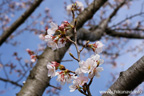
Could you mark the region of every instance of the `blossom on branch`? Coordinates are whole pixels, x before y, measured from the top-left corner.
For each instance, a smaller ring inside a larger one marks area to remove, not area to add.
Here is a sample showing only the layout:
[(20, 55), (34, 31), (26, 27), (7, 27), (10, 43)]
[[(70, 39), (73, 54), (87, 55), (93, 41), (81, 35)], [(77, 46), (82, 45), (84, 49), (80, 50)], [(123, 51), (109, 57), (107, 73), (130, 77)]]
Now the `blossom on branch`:
[(45, 35), (44, 34), (40, 34), (39, 37), (41, 40), (45, 40)]
[(75, 3), (76, 5), (75, 6), (72, 4), (68, 5), (66, 8), (68, 14), (69, 16), (72, 10), (72, 7), (76, 7), (75, 10), (79, 10), (80, 12), (84, 10), (84, 6), (82, 2), (76, 1)]
[(103, 68), (101, 67), (96, 67), (89, 73), (88, 77), (91, 78), (95, 76), (98, 77), (100, 77), (99, 72), (103, 71)]
[(93, 69), (93, 68), (97, 66), (95, 62), (92, 60), (90, 59), (92, 58), (88, 58), (83, 64), (83, 65), (80, 66), (80, 68), (83, 73), (90, 73)]
[(73, 83), (74, 84), (69, 86), (70, 90), (70, 92), (72, 92), (79, 88), (79, 83), (75, 80), (74, 79)]
[(72, 81), (75, 77), (75, 76), (71, 74), (64, 71), (60, 71), (62, 72), (58, 72), (57, 76), (58, 74), (57, 81), (61, 83), (61, 85), (64, 85), (65, 83), (69, 83), (68, 84), (72, 82)]
[(53, 60), (50, 64), (50, 61), (47, 65), (48, 73), (48, 77), (52, 77), (51, 78), (57, 75), (57, 72), (56, 71), (60, 64), (54, 61)]
[(88, 47), (92, 48), (95, 53), (98, 54), (102, 52), (103, 48), (103, 46), (104, 46), (102, 42), (98, 41), (93, 44), (89, 44)]
[(84, 10), (84, 6), (82, 2), (78, 1), (76, 1), (77, 6), (81, 9), (79, 10), (82, 11)]
[(80, 88), (80, 86), (82, 86), (86, 83), (88, 82), (88, 77), (83, 76), (85, 75), (80, 75), (80, 76), (76, 78), (73, 82), (73, 83), (74, 84), (69, 86), (70, 90), (70, 92), (76, 91), (75, 90)]
[(58, 28), (58, 25), (53, 22), (51, 22), (50, 25), (51, 28), (47, 30), (47, 34), (49, 35), (53, 35)]
[(32, 63), (36, 62), (37, 56), (33, 54), (35, 54), (32, 50), (28, 49), (25, 50), (27, 51), (31, 58), (31, 62), (34, 62)]
[(101, 67), (97, 67), (105, 62), (103, 61), (105, 60), (100, 59), (100, 55), (96, 54), (94, 55), (93, 55), (85, 61), (80, 61), (79, 64), (79, 68), (77, 68), (75, 72), (77, 75), (81, 75), (85, 73), (88, 73), (89, 74), (88, 77), (91, 78), (94, 76), (98, 77), (101, 76), (97, 73), (103, 71), (103, 68)]
[(90, 57), (92, 61), (93, 60), (96, 64), (98, 66), (104, 63), (104, 60), (102, 59), (100, 59), (100, 55), (96, 54), (94, 55), (93, 55)]
[(58, 41), (58, 48), (60, 48), (65, 47), (66, 41), (66, 39), (64, 38), (60, 38)]
[(32, 63), (36, 62), (37, 57), (35, 56), (37, 55), (31, 55), (31, 62), (34, 62)]
[(51, 78), (55, 76), (56, 76), (56, 71), (55, 66), (49, 65), (50, 64), (47, 65), (48, 71), (48, 77), (52, 77)]
[[(45, 40), (47, 43), (48, 47), (51, 47), (53, 51), (54, 50), (61, 48), (65, 46), (67, 40), (65, 34), (66, 34), (65, 30), (66, 32), (67, 28), (70, 24), (66, 21), (64, 21), (58, 28), (58, 25), (52, 22), (50, 24), (51, 28), (47, 30), (47, 35), (45, 36)], [(59, 32), (61, 34), (57, 35), (54, 35), (55, 32)]]

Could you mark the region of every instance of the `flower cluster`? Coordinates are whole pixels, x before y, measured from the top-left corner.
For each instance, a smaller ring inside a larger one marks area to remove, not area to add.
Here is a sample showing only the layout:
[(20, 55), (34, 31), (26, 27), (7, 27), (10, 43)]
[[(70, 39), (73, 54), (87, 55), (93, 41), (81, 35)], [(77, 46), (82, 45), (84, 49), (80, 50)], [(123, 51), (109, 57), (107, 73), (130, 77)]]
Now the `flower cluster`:
[(82, 2), (76, 1), (75, 4), (71, 4), (66, 7), (66, 9), (69, 16), (72, 10), (73, 7), (75, 11), (76, 10), (80, 11), (80, 12), (84, 10), (84, 6)]
[[(57, 79), (57, 81), (61, 83), (61, 85), (64, 85), (66, 83), (71, 83), (72, 81), (75, 77), (75, 75), (71, 74), (70, 75), (70, 71), (66, 69), (65, 68), (64, 66), (54, 61), (50, 62), (47, 64), (48, 73), (48, 77), (51, 77), (58, 76)], [(55, 71), (59, 69), (60, 69), (60, 71)]]
[[(47, 30), (47, 35), (46, 35), (44, 40), (46, 41), (48, 46), (52, 48), (52, 50), (57, 50), (55, 49), (61, 48), (65, 46), (67, 40), (66, 37), (66, 31), (72, 27), (67, 21), (65, 21), (59, 26), (53, 22), (50, 23), (50, 27), (52, 27)], [(40, 37), (43, 38), (43, 36)], [(59, 35), (56, 35), (57, 34)]]
[[(74, 44), (76, 48), (78, 56), (78, 58), (74, 57), (75, 56), (71, 53), (69, 53), (72, 58), (78, 61), (79, 67), (74, 71), (72, 71), (68, 69), (66, 69), (64, 65), (61, 65), (61, 64), (54, 61), (48, 63), (47, 65), (48, 73), (48, 77), (52, 77), (50, 78), (57, 76), (57, 78), (56, 80), (62, 84), (60, 85), (64, 85), (66, 83), (73, 83), (73, 84), (69, 86), (70, 90), (70, 92), (72, 92), (76, 90), (80, 91), (80, 92), (85, 94), (89, 94), (89, 87), (94, 77), (100, 77), (100, 76), (99, 72), (103, 71), (103, 68), (98, 66), (104, 63), (104, 60), (100, 59), (100, 57), (99, 53), (101, 53), (104, 45), (99, 41), (98, 41), (93, 44), (89, 44), (89, 41), (86, 42), (86, 43), (80, 51), (77, 44), (77, 39), (76, 39), (73, 41), (70, 37), (66, 36), (66, 31), (73, 28), (74, 34), (75, 32), (74, 37), (77, 38), (76, 26), (74, 25), (69, 24), (67, 21), (65, 21), (59, 26), (51, 21), (50, 26), (50, 27), (51, 28), (47, 29), (47, 35), (43, 36), (42, 34), (40, 37), (40, 38), (45, 40), (46, 41), (48, 46), (52, 48), (52, 50), (55, 50), (59, 48), (64, 47), (67, 41), (68, 41)], [(73, 19), (75, 19), (75, 11), (79, 10), (80, 11), (84, 10), (83, 4), (80, 2), (76, 1), (76, 3), (71, 5), (68, 5), (67, 7), (67, 11), (69, 11), (73, 13)], [(96, 53), (89, 58), (85, 60), (87, 61), (80, 60), (80, 55), (81, 51), (86, 47), (92, 48), (91, 49)], [(75, 23), (76, 25), (76, 20)], [(61, 71), (58, 71), (59, 70)]]
[[(54, 61), (50, 63), (49, 62), (47, 66), (48, 70), (48, 77), (51, 77), (58, 76), (57, 79), (57, 81), (61, 83), (61, 85), (64, 85), (66, 83), (71, 83), (73, 80), (73, 85), (71, 85), (69, 86), (70, 90), (70, 92), (72, 92), (76, 90), (77, 89), (79, 90), (83, 88), (87, 82), (95, 76), (97, 77), (101, 77), (100, 76), (99, 72), (103, 71), (103, 68), (98, 66), (104, 63), (104, 60), (100, 59), (100, 55), (96, 53), (100, 53), (102, 52), (103, 44), (99, 41), (95, 42), (97, 43), (92, 44), (88, 44), (88, 47), (92, 48), (94, 50), (95, 54), (96, 55), (93, 55), (85, 61), (80, 61), (79, 64), (79, 68), (76, 69), (75, 72), (71, 71), (67, 69), (62, 65)], [(62, 70), (58, 72), (55, 71), (58, 69)], [(88, 74), (88, 76), (85, 76), (85, 74)]]
[(79, 62), (80, 69), (79, 67), (76, 71), (77, 75), (78, 74), (88, 73), (88, 77), (91, 78), (94, 76), (98, 77), (101, 76), (97, 73), (100, 72), (104, 69), (101, 67), (97, 67), (102, 64), (103, 64), (104, 60), (100, 59), (100, 55), (96, 54), (97, 55), (93, 55), (85, 61), (83, 61)]
[[(79, 68), (77, 68), (75, 72), (78, 76), (79, 74), (78, 81), (77, 80), (77, 79), (73, 81), (73, 85), (70, 86), (69, 89), (70, 87), (70, 92), (72, 92), (77, 89), (80, 88), (80, 85), (83, 86), (85, 82), (86, 84), (88, 82), (88, 78), (91, 79), (95, 76), (98, 77), (100, 77), (99, 72), (103, 71), (103, 68), (101, 67), (97, 67), (102, 64), (103, 64), (104, 60), (100, 59), (100, 55), (96, 54), (97, 55), (93, 55), (85, 61), (80, 61), (79, 64)], [(83, 74), (88, 73), (88, 77), (83, 76), (85, 75)], [(80, 83), (83, 82), (83, 84)]]
[(36, 61), (37, 57), (34, 52), (29, 49), (26, 49), (26, 50), (30, 56), (31, 58), (31, 62), (35, 63), (34, 62)]
[(80, 75), (80, 76), (75, 79), (74, 79), (73, 83), (74, 84), (69, 86), (70, 90), (70, 92), (72, 92), (76, 90), (77, 89), (81, 89), (81, 86), (85, 86), (83, 85), (88, 82), (88, 77), (84, 76), (85, 75)]

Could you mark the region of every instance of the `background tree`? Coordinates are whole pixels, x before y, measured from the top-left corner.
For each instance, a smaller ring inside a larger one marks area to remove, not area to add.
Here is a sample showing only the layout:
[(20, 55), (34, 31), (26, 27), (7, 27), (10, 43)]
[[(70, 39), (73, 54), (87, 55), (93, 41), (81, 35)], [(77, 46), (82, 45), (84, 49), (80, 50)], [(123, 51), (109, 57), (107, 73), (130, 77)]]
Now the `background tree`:
[[(1, 25), (1, 34), (0, 39), (1, 49), (1, 58), (0, 62), (1, 72), (0, 80), (6, 83), (2, 85), (8, 87), (11, 85), (7, 85), (7, 82), (11, 83), (15, 86), (22, 87), (17, 95), (20, 96), (41, 96), (46, 88), (49, 86), (57, 88), (50, 84), (50, 79), (47, 75), (48, 70), (47, 70), (46, 66), (48, 62), (53, 61), (61, 62), (66, 60), (61, 60), (72, 44), (67, 42), (66, 46), (55, 51), (52, 51), (51, 48), (47, 47), (46, 43), (37, 40), (37, 37), (45, 34), (45, 29), (49, 28), (49, 23), (52, 21), (58, 20), (55, 22), (59, 23), (65, 20), (65, 19), (69, 21), (73, 24), (72, 16), (66, 12), (65, 8), (61, 8), (54, 7), (54, 9), (50, 9), (48, 8), (56, 5), (52, 5), (53, 1), (31, 0), (4, 0), (0, 1), (1, 5), (0, 17)], [(126, 57), (125, 54), (133, 54), (138, 56), (143, 55), (143, 37), (144, 39), (143, 30), (143, 4), (144, 4), (142, 0), (134, 1), (136, 0), (94, 0), (92, 1), (88, 0), (82, 1), (85, 5), (85, 9), (76, 15), (77, 22), (76, 27), (77, 30), (78, 44), (81, 48), (85, 43), (85, 40), (89, 40), (92, 42), (98, 40), (102, 41), (105, 45), (105, 49), (102, 55), (105, 59), (105, 64), (112, 64), (113, 67), (119, 68), (119, 62), (117, 62), (117, 58), (124, 57), (120, 60), (126, 60), (125, 58), (129, 58), (127, 61), (131, 61), (130, 57)], [(121, 72), (119, 79), (109, 88), (112, 90), (134, 90), (139, 84), (143, 82), (143, 78), (142, 75), (144, 74), (143, 69), (143, 57), (129, 69), (125, 71), (127, 69), (123, 69), (125, 72)], [(26, 48), (32, 49), (38, 56), (36, 63), (31, 62), (26, 52)], [(57, 4), (61, 7), (63, 7), (62, 4), (66, 7), (70, 2), (66, 1), (65, 2), (54, 0), (61, 3)], [(73, 30), (68, 30), (66, 35), (73, 39), (74, 37)], [(91, 53), (90, 49), (88, 48), (83, 52), (83, 56), (87, 56), (85, 52)], [(116, 79), (114, 71), (112, 74), (113, 78), (113, 83)], [(52, 94), (59, 94), (54, 90)], [(36, 44), (41, 43), (38, 48)], [(55, 13), (56, 17), (50, 14)], [(134, 39), (141, 39), (139, 42)], [(44, 5), (48, 7), (44, 9)], [(139, 43), (135, 45), (133, 42)], [(19, 78), (15, 78), (17, 74)], [(2, 93), (6, 90), (2, 90), (1, 93)], [(49, 94), (50, 92), (48, 89), (47, 91)], [(25, 80), (24, 84), (21, 83)], [(31, 13), (35, 10), (35, 13)], [(131, 13), (125, 13), (129, 11)], [(33, 36), (34, 33), (37, 36)], [(73, 66), (71, 65), (65, 65), (68, 66)], [(37, 11), (35, 9), (38, 7)], [(23, 23), (22, 27), (20, 25)], [(66, 61), (71, 61), (70, 59)], [(123, 62), (126, 64), (127, 62)], [(75, 66), (72, 67), (76, 68)], [(74, 63), (74, 61), (71, 62)], [(103, 68), (106, 69), (106, 67)], [(16, 72), (16, 74), (13, 73)], [(72, 2), (76, 1), (71, 1)]]

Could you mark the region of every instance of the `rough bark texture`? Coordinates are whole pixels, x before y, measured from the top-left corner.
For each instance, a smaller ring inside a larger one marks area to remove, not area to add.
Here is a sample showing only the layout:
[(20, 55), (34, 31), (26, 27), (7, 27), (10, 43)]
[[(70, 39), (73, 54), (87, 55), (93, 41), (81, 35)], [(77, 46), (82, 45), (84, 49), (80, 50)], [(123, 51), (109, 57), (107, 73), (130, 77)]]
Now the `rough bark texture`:
[(3, 33), (0, 37), (0, 47), (12, 33), (23, 23), (24, 23), (24, 22), (34, 11), (41, 3), (43, 0), (35, 0), (35, 2), (30, 6), (31, 7), (27, 9), (15, 22), (5, 31)]
[[(39, 58), (37, 63), (33, 69), (31, 70), (30, 74), (21, 90), (20, 91), (17, 95), (18, 96), (42, 96), (43, 93), (46, 88), (48, 87), (50, 78), (48, 78), (47, 73), (48, 71), (46, 67), (47, 63), (51, 61), (55, 61), (60, 62), (68, 48), (69, 48), (71, 44), (69, 42), (65, 47), (55, 51), (53, 51), (49, 48), (47, 47), (40, 57)], [(76, 24), (77, 31), (80, 27), (84, 26), (83, 25), (87, 20), (92, 18), (92, 17), (95, 13), (107, 0), (94, 0), (94, 2), (90, 5), (79, 15), (78, 16), (76, 19), (77, 19), (77, 26)], [(72, 38), (73, 37), (73, 33), (70, 29), (70, 31), (68, 31), (68, 35)]]
[(139, 59), (136, 63), (131, 66), (130, 68), (123, 72), (121, 72), (119, 77), (113, 85), (109, 88), (107, 92), (108, 92), (112, 91), (110, 92), (118, 91), (116, 92), (120, 91), (121, 93), (121, 94), (116, 93), (112, 94), (108, 93), (106, 95), (106, 93), (101, 96), (127, 96), (131, 93), (122, 93), (122, 92), (126, 91), (130, 91), (129, 92), (133, 90), (140, 84), (144, 81), (144, 55), (143, 57)]

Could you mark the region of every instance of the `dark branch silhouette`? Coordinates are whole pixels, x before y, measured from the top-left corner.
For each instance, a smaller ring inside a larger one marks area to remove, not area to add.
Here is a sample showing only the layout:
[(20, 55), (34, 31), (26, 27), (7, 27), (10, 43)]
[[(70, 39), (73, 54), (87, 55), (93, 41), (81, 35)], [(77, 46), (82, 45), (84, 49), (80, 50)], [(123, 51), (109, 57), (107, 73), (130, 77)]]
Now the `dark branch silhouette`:
[(7, 39), (20, 25), (24, 23), (24, 22), (34, 11), (40, 4), (43, 0), (35, 0), (35, 2), (30, 6), (31, 7), (27, 9), (14, 23), (5, 31), (3, 33), (0, 37), (0, 47)]
[(21, 87), (23, 86), (17, 83), (17, 82), (6, 79), (0, 77), (0, 81), (6, 82), (10, 83), (19, 87)]

